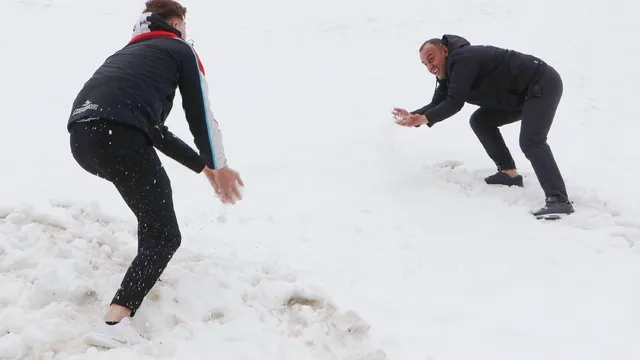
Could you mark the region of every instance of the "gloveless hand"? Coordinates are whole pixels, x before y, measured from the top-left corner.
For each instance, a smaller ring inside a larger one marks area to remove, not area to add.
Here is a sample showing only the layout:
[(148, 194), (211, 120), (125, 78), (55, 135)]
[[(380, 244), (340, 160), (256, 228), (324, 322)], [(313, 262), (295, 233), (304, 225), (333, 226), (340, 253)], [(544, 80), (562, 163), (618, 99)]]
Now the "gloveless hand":
[(398, 125), (409, 127), (414, 127), (426, 124), (428, 124), (428, 120), (427, 119), (424, 115), (414, 114), (410, 114), (402, 118), (395, 120)]
[(397, 120), (403, 119), (410, 115), (410, 114), (406, 109), (398, 108), (394, 108), (392, 112), (392, 114), (397, 122)]
[(235, 204), (237, 201), (242, 199), (242, 195), (238, 186), (245, 186), (238, 172), (226, 166), (215, 170), (205, 166), (203, 171), (208, 180), (223, 203)]

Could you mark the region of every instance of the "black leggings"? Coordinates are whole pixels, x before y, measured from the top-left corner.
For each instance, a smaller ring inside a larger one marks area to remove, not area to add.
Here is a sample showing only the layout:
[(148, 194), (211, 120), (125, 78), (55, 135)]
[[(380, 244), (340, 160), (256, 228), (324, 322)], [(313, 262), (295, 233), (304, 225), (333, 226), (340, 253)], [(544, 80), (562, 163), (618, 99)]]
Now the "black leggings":
[(72, 154), (80, 166), (90, 173), (112, 182), (128, 206), (136, 216), (138, 223), (138, 251), (111, 303), (130, 308), (132, 318), (147, 294), (156, 282), (181, 243), (181, 235), (174, 210), (170, 181), (155, 150), (141, 131), (115, 123), (100, 120), (72, 124), (70, 140)]

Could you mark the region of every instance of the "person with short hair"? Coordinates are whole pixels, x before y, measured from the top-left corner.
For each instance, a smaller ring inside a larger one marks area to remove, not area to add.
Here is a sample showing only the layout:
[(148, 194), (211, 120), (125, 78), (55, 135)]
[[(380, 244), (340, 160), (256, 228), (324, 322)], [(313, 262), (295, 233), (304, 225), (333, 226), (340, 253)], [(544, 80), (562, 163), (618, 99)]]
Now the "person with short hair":
[(479, 107), (470, 118), (470, 125), (488, 155), (497, 167), (498, 172), (484, 179), (487, 184), (514, 186), (523, 186), (523, 177), (518, 174), (515, 163), (498, 127), (521, 120), (521, 126), (519, 142), (521, 150), (530, 162), (544, 192), (546, 206), (531, 213), (538, 219), (556, 219), (575, 212), (569, 199), (563, 178), (547, 141), (547, 137), (563, 92), (563, 82), (559, 74), (551, 65), (532, 55), (488, 45), (472, 45), (463, 37), (446, 33), (440, 38), (434, 38), (426, 41), (418, 48), (421, 61), (437, 79), (437, 86), (431, 102), (422, 108), (410, 112), (401, 108), (394, 108), (393, 113), (399, 125), (411, 127), (426, 125), (430, 128), (460, 111), (466, 102)]
[[(238, 173), (228, 166), (221, 133), (211, 108), (203, 64), (195, 50), (186, 40), (186, 8), (174, 0), (150, 0), (134, 27), (131, 39), (124, 47), (108, 57), (81, 89), (74, 101), (67, 125), (70, 136), (71, 153), (83, 170), (112, 183), (138, 220), (138, 251), (114, 296), (104, 320), (87, 340), (95, 345), (113, 347), (145, 341), (132, 327), (130, 321), (180, 245), (181, 235), (174, 208), (170, 180), (157, 154), (156, 149), (197, 173), (204, 173), (223, 203), (232, 204), (241, 199), (240, 186), (244, 185)], [(172, 108), (176, 89), (180, 90), (184, 112), (198, 153), (169, 131), (165, 122)]]

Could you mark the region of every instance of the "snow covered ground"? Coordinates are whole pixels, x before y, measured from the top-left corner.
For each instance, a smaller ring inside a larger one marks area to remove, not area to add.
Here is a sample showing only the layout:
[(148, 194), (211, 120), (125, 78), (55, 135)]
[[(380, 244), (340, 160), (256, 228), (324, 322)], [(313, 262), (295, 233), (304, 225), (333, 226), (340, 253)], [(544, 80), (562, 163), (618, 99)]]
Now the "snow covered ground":
[[(245, 200), (233, 208), (219, 204), (205, 180), (167, 158), (165, 163), (171, 177), (183, 236), (183, 244), (133, 322), (153, 342), (146, 346), (108, 351), (85, 346), (80, 338), (101, 317), (136, 249), (134, 218), (110, 185), (82, 171), (70, 155), (65, 124), (75, 92), (107, 55), (125, 44), (144, 1), (5, 0), (5, 30), (1, 33), (3, 81), (0, 132), (0, 359), (155, 359), (486, 360), (630, 360), (640, 358), (640, 174), (636, 167), (640, 146), (636, 138), (635, 84), (640, 80), (635, 16), (623, 0), (613, 0), (598, 8), (555, 1), (497, 3), (479, 0), (434, 3), (409, 0), (395, 2), (344, 1), (298, 2), (292, 0), (216, 2), (187, 0), (189, 32), (204, 62), (230, 162), (246, 182)], [(476, 43), (489, 43), (534, 53), (549, 61), (564, 76), (565, 94), (549, 139), (578, 211), (561, 222), (538, 222), (527, 213), (542, 204), (542, 194), (529, 165), (517, 147), (518, 124), (502, 130), (525, 177), (525, 189), (488, 188), (481, 178), (495, 170), (467, 125), (472, 106), (433, 128), (407, 129), (395, 126), (389, 114), (394, 105), (414, 109), (429, 101), (435, 81), (419, 62), (417, 50), (422, 40), (454, 32)], [(170, 129), (192, 142), (179, 104), (168, 121)]]

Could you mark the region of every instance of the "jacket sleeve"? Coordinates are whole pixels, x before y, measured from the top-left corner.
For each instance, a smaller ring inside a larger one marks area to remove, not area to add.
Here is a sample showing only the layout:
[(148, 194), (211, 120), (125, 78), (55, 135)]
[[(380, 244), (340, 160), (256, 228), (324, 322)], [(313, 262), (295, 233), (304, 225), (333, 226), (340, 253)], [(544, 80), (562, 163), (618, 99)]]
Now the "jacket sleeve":
[[(414, 114), (425, 115), (425, 113), (442, 102), (446, 100), (447, 96), (447, 85), (445, 81), (438, 80), (431, 102), (419, 109), (415, 110), (409, 113)], [(430, 122), (427, 126), (431, 127), (433, 124)], [(419, 127), (419, 125), (415, 127)]]
[(180, 71), (178, 83), (182, 99), (182, 104), (190, 131), (194, 138), (194, 142), (202, 158), (207, 166), (214, 169), (225, 167), (227, 163), (220, 129), (212, 111), (208, 91), (208, 85), (205, 76), (204, 69), (195, 51), (189, 43), (184, 42), (182, 47), (180, 63)]
[(447, 89), (446, 99), (436, 106), (431, 108), (424, 113), (431, 126), (454, 115), (461, 110), (465, 103), (465, 101), (477, 74), (479, 65), (477, 60), (467, 56), (455, 60), (452, 66), (451, 74)]
[(169, 131), (166, 126), (161, 126), (154, 135), (154, 146), (165, 155), (175, 160), (195, 172), (200, 173), (205, 168), (205, 163), (199, 154), (194, 151), (191, 147)]

